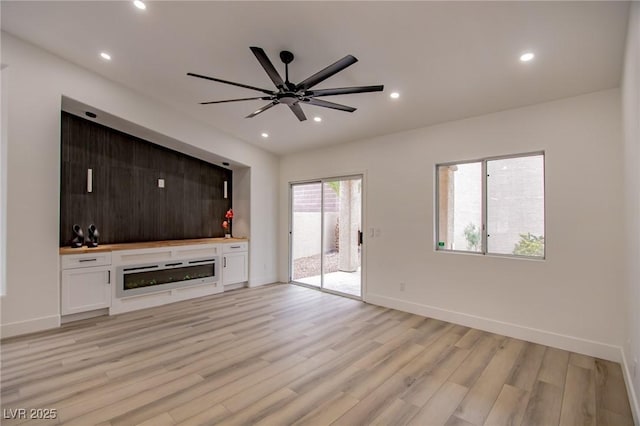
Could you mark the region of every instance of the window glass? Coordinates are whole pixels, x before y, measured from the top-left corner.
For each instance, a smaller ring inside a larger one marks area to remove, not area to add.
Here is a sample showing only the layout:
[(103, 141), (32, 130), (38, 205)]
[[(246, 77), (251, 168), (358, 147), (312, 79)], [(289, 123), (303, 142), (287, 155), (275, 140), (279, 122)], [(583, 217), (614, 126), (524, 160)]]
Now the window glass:
[(488, 253), (543, 257), (544, 253), (544, 161), (542, 155), (500, 159), (487, 161), (487, 249)]
[(482, 162), (448, 165), (438, 166), (438, 192), (439, 196), (438, 205), (438, 233), (439, 237), (437, 249), (482, 252)]

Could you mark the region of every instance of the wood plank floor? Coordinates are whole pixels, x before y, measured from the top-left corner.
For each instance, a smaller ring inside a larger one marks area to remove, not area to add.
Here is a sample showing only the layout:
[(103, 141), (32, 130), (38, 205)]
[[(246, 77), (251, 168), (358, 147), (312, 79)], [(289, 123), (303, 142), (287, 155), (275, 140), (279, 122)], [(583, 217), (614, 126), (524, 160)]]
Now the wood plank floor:
[[(4, 424), (141, 425), (255, 424), (264, 425), (349, 425), (372, 424), (399, 425), (633, 425), (621, 369), (618, 364), (389, 309), (292, 285), (276, 285), (242, 290), (131, 313), (76, 322), (51, 331), (1, 341), (1, 390)], [(57, 409), (56, 419), (30, 419), (30, 408)], [(26, 419), (9, 419), (17, 408), (27, 408)]]

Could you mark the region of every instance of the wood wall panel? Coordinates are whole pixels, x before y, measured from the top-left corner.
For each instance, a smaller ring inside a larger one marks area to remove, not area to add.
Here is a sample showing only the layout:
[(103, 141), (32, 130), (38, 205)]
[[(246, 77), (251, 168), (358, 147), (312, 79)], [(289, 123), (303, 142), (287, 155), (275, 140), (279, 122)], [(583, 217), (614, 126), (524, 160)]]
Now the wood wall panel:
[[(104, 244), (183, 239), (221, 237), (225, 234), (221, 226), (226, 211), (231, 208), (232, 190), (232, 171), (226, 169), (103, 126), (62, 111), (61, 147), (60, 247), (69, 245), (72, 225), (78, 223), (86, 231), (90, 224), (95, 224), (100, 232), (100, 242)], [(86, 175), (89, 168), (93, 169), (93, 193), (86, 193)], [(228, 183), (228, 199), (223, 199), (223, 183), (226, 179)], [(158, 188), (157, 179), (165, 179), (165, 189)]]

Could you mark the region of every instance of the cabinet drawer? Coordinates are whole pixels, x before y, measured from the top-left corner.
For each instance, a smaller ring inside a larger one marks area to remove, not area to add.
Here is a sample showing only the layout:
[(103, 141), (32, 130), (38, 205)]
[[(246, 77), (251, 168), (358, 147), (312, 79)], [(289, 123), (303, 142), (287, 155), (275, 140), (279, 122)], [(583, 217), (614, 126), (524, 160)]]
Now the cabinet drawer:
[(111, 252), (99, 252), (95, 253), (86, 253), (74, 255), (65, 255), (61, 256), (61, 269), (63, 270), (107, 265), (111, 265)]
[(248, 251), (248, 243), (246, 242), (240, 242), (236, 243), (229, 243), (223, 244), (223, 253), (244, 252)]

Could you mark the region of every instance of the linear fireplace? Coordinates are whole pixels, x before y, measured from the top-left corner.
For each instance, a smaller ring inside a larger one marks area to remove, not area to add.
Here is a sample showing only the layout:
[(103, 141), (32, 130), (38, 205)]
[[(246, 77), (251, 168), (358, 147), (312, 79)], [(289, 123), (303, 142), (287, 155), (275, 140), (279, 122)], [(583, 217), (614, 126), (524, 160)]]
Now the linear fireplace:
[(117, 297), (125, 297), (203, 284), (212, 283), (218, 281), (216, 270), (217, 255), (212, 257), (184, 260), (175, 260), (164, 262), (121, 266), (117, 268), (117, 284), (116, 293)]

